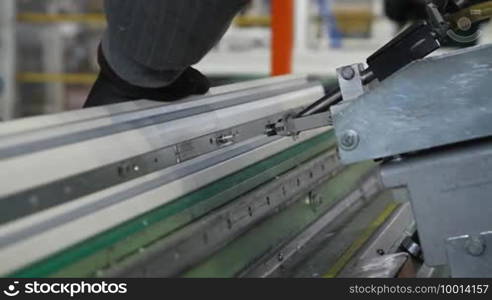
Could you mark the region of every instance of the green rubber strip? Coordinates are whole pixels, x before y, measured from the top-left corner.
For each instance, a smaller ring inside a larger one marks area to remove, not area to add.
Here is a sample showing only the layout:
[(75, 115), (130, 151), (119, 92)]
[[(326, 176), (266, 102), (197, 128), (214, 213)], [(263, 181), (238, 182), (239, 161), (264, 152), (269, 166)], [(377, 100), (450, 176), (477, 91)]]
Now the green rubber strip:
[(314, 157), (334, 147), (336, 142), (333, 130), (313, 138), (242, 170), (217, 181), (194, 192), (177, 199), (172, 202), (71, 247), (39, 262), (17, 271), (7, 276), (19, 278), (60, 277), (82, 277), (97, 276), (97, 271), (113, 265), (122, 259), (157, 241), (188, 224), (212, 210), (269, 181), (281, 174)]

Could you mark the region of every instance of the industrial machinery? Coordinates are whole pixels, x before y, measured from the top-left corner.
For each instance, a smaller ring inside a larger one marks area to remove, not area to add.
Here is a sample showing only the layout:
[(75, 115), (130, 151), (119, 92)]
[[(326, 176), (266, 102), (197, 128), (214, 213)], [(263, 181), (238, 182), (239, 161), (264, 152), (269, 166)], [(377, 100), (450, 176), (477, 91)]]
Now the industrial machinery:
[(402, 189), (400, 196), (411, 201), (418, 227), (419, 236), (427, 264), (432, 266), (449, 265), (453, 276), (464, 277), (488, 277), (492, 275), (491, 220), (492, 207), (489, 198), (491, 187), (490, 142), (492, 110), (490, 98), (492, 71), (492, 46), (488, 45), (428, 59), (412, 65), (383, 83), (375, 89), (356, 99), (332, 107), (333, 118), (340, 146), (340, 155), (344, 164), (371, 159), (382, 160), (381, 178), (385, 187)]
[[(480, 46), (422, 60), (454, 32), (445, 8), (429, 3), (429, 20), (410, 27), (369, 59), (367, 70), (362, 63), (338, 69), (340, 88), (326, 95), (322, 85), (294, 75), (215, 88), (209, 95), (196, 97), (174, 104), (140, 101), (3, 123), (0, 129), (0, 275), (16, 277), (171, 277), (389, 277), (472, 276), (487, 277), (492, 275), (491, 206), (486, 199), (492, 188), (491, 147), (490, 141), (492, 46)], [(454, 9), (465, 2), (456, 0)]]
[[(432, 2), (427, 5), (429, 21), (414, 24), (367, 60), (368, 69), (362, 63), (338, 69), (340, 89), (330, 96), (326, 96), (300, 114), (286, 117), (277, 124), (268, 128), (271, 134), (293, 135), (307, 128), (315, 128), (330, 119), (335, 127), (342, 162), (346, 164), (369, 160), (381, 161), (380, 177), (385, 188), (400, 190), (397, 197), (411, 202), (418, 229), (418, 236), (427, 266), (449, 266), (451, 275), (458, 277), (492, 277), (492, 252), (491, 248), (492, 223), (490, 216), (492, 209), (488, 197), (492, 188), (490, 181), (492, 167), (489, 162), (492, 108), (490, 100), (492, 76), (492, 45), (476, 47), (417, 61), (439, 48), (442, 41), (450, 38), (457, 42), (468, 42), (477, 36), (459, 36), (452, 28), (450, 19), (459, 18), (457, 22), (462, 24), (465, 17), (472, 24), (471, 16), (481, 20), (492, 15), (492, 1), (474, 5), (445, 18), (440, 8)], [(465, 5), (466, 1), (456, 1), (456, 5)]]
[[(0, 185), (0, 271), (3, 276), (28, 277), (61, 276), (268, 276), (282, 272), (284, 264), (299, 258), (296, 254), (331, 238), (343, 252), (362, 234), (367, 240), (397, 208), (391, 197), (382, 193), (374, 172), (375, 163), (365, 163), (343, 168), (336, 155), (334, 133), (328, 128), (309, 131), (296, 138), (266, 136), (263, 128), (279, 119), (288, 111), (300, 111), (324, 93), (322, 86), (297, 77), (281, 77), (214, 89), (212, 94), (173, 105), (142, 101), (5, 123), (0, 129)], [(338, 252), (328, 261), (314, 265), (320, 270), (291, 270), (291, 275), (323, 274), (337, 258)], [(352, 229), (340, 238), (333, 233), (341, 227)], [(366, 233), (366, 227), (376, 220), (380, 222)], [(400, 241), (398, 235), (392, 237), (396, 246)], [(352, 226), (341, 226), (346, 222), (354, 222)], [(343, 270), (337, 266), (333, 275)], [(320, 240), (308, 247), (315, 238)]]

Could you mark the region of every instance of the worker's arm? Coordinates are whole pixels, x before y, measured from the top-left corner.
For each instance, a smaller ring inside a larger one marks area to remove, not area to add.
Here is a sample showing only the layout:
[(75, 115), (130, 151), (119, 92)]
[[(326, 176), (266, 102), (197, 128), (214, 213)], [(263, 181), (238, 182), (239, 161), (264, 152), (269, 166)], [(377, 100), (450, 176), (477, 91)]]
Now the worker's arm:
[(208, 91), (209, 83), (205, 76), (189, 66), (197, 63), (221, 38), (229, 26), (233, 18), (249, 0), (105, 0), (105, 6), (108, 22), (108, 28), (104, 35), (99, 52), (99, 62), (101, 66), (101, 72), (85, 106), (95, 106), (140, 99), (147, 99), (165, 101), (173, 101), (194, 94), (201, 94)]

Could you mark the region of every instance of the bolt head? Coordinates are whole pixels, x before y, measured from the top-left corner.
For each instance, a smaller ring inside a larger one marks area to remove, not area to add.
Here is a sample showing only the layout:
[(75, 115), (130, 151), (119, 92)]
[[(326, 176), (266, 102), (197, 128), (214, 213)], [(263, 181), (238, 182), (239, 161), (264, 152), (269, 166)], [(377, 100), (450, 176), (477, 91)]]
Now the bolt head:
[(355, 71), (352, 66), (347, 66), (343, 68), (342, 67), (341, 73), (342, 77), (346, 80), (351, 80), (356, 76)]
[(346, 151), (350, 151), (355, 149), (358, 147), (360, 139), (358, 133), (353, 130), (349, 130), (344, 133), (340, 139), (340, 145), (342, 149)]
[(479, 256), (483, 255), (486, 249), (486, 245), (481, 237), (470, 237), (466, 243), (465, 246), (467, 251), (470, 255), (478, 257)]
[(461, 17), (457, 22), (458, 28), (463, 31), (467, 31), (470, 30), (473, 24), (469, 17)]

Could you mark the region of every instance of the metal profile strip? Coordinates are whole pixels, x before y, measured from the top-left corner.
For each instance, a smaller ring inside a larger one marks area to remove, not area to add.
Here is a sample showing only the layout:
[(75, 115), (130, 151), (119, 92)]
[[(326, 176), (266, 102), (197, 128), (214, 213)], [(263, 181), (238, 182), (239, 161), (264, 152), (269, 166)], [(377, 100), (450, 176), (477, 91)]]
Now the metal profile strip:
[[(12, 136), (2, 136), (2, 145), (0, 145), (0, 160), (34, 152), (46, 150), (109, 135), (115, 134), (156, 124), (167, 122), (234, 106), (261, 100), (265, 98), (273, 97), (319, 85), (315, 83), (307, 84), (303, 82), (294, 84), (290, 83), (287, 88), (284, 85), (255, 89), (254, 93), (250, 90), (234, 92), (194, 101), (198, 103), (188, 103), (187, 108), (180, 109), (180, 105), (170, 105), (142, 110), (135, 112), (116, 115), (83, 123), (65, 124), (56, 128), (50, 128), (43, 130), (35, 130)], [(208, 100), (214, 100), (213, 104)]]
[[(192, 139), (204, 136), (228, 128), (233, 128), (243, 124), (287, 111), (297, 109), (323, 92), (319, 85), (299, 90), (276, 97), (266, 98), (253, 104), (245, 104), (168, 122), (151, 125), (143, 128), (135, 129), (116, 134), (39, 152), (28, 154), (5, 160), (0, 161), (0, 192), (3, 197), (43, 185), (101, 167), (101, 162), (108, 164), (119, 162)], [(40, 169), (44, 176), (38, 176)], [(21, 178), (24, 180), (13, 180), (13, 178)], [(56, 168), (52, 168), (55, 163)]]
[(98, 274), (107, 277), (138, 277), (142, 276), (151, 277), (164, 277), (175, 276), (189, 266), (193, 265), (214, 252), (261, 220), (277, 212), (280, 208), (289, 204), (293, 198), (305, 195), (316, 186), (339, 173), (343, 168), (338, 161), (336, 151), (332, 150), (289, 172), (279, 177), (273, 181), (243, 196), (226, 206), (168, 237), (141, 251), (131, 258), (109, 270)]
[[(15, 120), (4, 123), (0, 126), (0, 137), (9, 136), (35, 130), (54, 128), (60, 126), (64, 126), (71, 123), (77, 123), (94, 120), (131, 112), (172, 105), (176, 105), (176, 103), (166, 103), (144, 100), (129, 102), (101, 107), (90, 108), (78, 111), (77, 113), (69, 112), (65, 112), (54, 115), (50, 115), (31, 117), (23, 119)], [(274, 85), (285, 82), (307, 82), (305, 77), (299, 76), (289, 75), (249, 81), (212, 88), (208, 94), (204, 96), (191, 97), (185, 100), (179, 101), (185, 105), (198, 105), (196, 100), (211, 96), (238, 91)]]
[[(337, 176), (319, 186), (307, 196), (300, 197), (287, 207), (270, 218), (264, 220), (214, 254), (181, 275), (185, 277), (230, 277), (241, 276), (246, 269), (256, 263), (259, 258), (287, 242), (305, 230), (310, 224), (329, 211), (332, 207), (355, 189), (359, 188), (360, 181), (373, 171), (374, 163), (365, 163), (348, 167)], [(278, 259), (283, 260), (283, 254), (279, 253)]]
[[(282, 165), (278, 159), (286, 159), (287, 153), (295, 153), (307, 155), (309, 147), (320, 143), (333, 145), (333, 132), (321, 135), (325, 130), (309, 133), (296, 142), (291, 139), (282, 139), (258, 148), (252, 148), (250, 152), (195, 174), (159, 187), (155, 189), (96, 212), (86, 217), (71, 221), (67, 224), (18, 242), (0, 251), (0, 259), (8, 263), (3, 264), (0, 273), (9, 273), (43, 259), (66, 248), (67, 254), (75, 262), (74, 256), (84, 259), (107, 249), (114, 249), (110, 245), (127, 240), (128, 236), (146, 230), (151, 226), (173, 216), (187, 209), (185, 217), (178, 219), (182, 222), (188, 222), (213, 208), (208, 204), (212, 202), (219, 206), (232, 197), (236, 197), (248, 190), (243, 190), (241, 183), (250, 176), (252, 181), (259, 170), (244, 170), (219, 182), (239, 180), (227, 187), (219, 187), (214, 184), (204, 187), (215, 179), (231, 174), (293, 146), (296, 146), (285, 153), (278, 154), (278, 158), (272, 158), (276, 165)], [(132, 191), (137, 186), (153, 178), (158, 178), (159, 174), (152, 174), (145, 177), (66, 205), (60, 206), (5, 226), (0, 229), (0, 237), (13, 234), (27, 228), (36, 227), (41, 222), (46, 222), (58, 216), (62, 217), (69, 213), (100, 202), (102, 198), (119, 192)], [(21, 271), (13, 276), (46, 276), (67, 267), (67, 261), (64, 253), (51, 258), (47, 261)], [(57, 245), (42, 242), (61, 235), (68, 237)], [(198, 194), (173, 201), (170, 206), (166, 203), (196, 189)], [(81, 242), (90, 237), (95, 237), (85, 243), (67, 249), (67, 247)], [(34, 256), (30, 250), (35, 244), (38, 250)], [(128, 223), (124, 222), (140, 215), (142, 216)], [(121, 228), (108, 229), (124, 223)], [(126, 247), (118, 248), (131, 250), (131, 244)], [(176, 222), (176, 226), (184, 225), (185, 223)], [(275, 175), (268, 171), (265, 175)], [(107, 233), (96, 235), (109, 229)], [(205, 162), (209, 157), (202, 157)]]
[(127, 189), (118, 193), (113, 193), (105, 197), (100, 198), (98, 202), (83, 206), (75, 211), (52, 218), (44, 222), (38, 223), (36, 227), (29, 227), (24, 230), (20, 230), (14, 235), (4, 235), (0, 241), (0, 250), (4, 247), (43, 232), (63, 225), (71, 221), (87, 216), (100, 210), (105, 209), (152, 190), (169, 183), (191, 175), (205, 169), (212, 167), (225, 161), (230, 160), (239, 155), (245, 154), (255, 148), (264, 146), (271, 142), (262, 140), (251, 142), (236, 148), (229, 148), (227, 152), (223, 152), (219, 155), (214, 156), (179, 169), (162, 173), (160, 176), (152, 180), (148, 180), (132, 186), (132, 189)]
[[(279, 114), (268, 118), (254, 121), (231, 129), (227, 129), (202, 137), (185, 142), (121, 161), (113, 163), (85, 172), (52, 182), (48, 184), (23, 191), (12, 196), (0, 197), (0, 206), (9, 206), (8, 210), (0, 210), (0, 224), (8, 222), (59, 205), (102, 190), (109, 187), (127, 182), (152, 173), (184, 162), (194, 158), (223, 148), (224, 146), (216, 141), (221, 134), (229, 134), (234, 137), (229, 146), (243, 142), (256, 136), (268, 124), (283, 115)], [(272, 143), (277, 139), (271, 138)]]
[[(301, 233), (272, 254), (269, 254), (248, 270), (244, 272), (245, 276), (250, 277), (260, 277), (265, 278), (271, 276), (280, 270), (284, 265), (288, 264), (291, 259), (323, 230), (341, 215), (349, 209), (373, 197), (381, 191), (382, 187), (377, 178), (376, 174), (372, 174), (362, 183), (361, 187), (355, 190), (335, 205), (328, 212), (313, 223)], [(282, 260), (278, 259), (280, 252)]]

